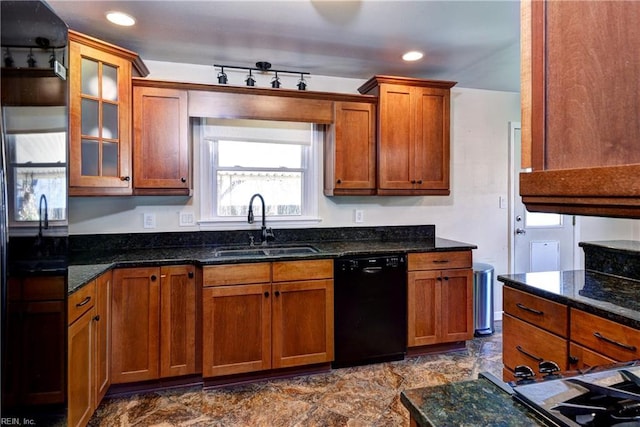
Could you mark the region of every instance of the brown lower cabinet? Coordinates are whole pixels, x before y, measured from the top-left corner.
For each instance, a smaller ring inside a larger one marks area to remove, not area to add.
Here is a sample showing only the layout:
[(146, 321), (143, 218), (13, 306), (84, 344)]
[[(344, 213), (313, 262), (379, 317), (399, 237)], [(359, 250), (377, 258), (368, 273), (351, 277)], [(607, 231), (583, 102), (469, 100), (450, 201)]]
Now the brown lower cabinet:
[(110, 312), (112, 280), (112, 271), (103, 274), (70, 296), (68, 302), (68, 400), (68, 426), (85, 426), (100, 403), (110, 385)]
[(330, 362), (333, 358), (333, 260), (311, 260), (284, 262), (226, 265), (205, 267), (203, 273), (203, 377), (211, 377)]
[(196, 288), (195, 267), (188, 265), (115, 269), (113, 279), (112, 312), (112, 327), (111, 380), (113, 384), (141, 381), (192, 374), (197, 372), (196, 363)]
[(471, 251), (423, 253), (408, 254), (408, 347), (414, 347), (468, 340), (473, 337), (473, 307), (472, 258)]
[(537, 372), (539, 363), (543, 361), (552, 361), (558, 364), (559, 368), (563, 371), (568, 369), (569, 310), (567, 306), (529, 293), (508, 287), (503, 287), (503, 305), (504, 309), (503, 322), (503, 379), (507, 381), (513, 380), (515, 367), (519, 365), (527, 365)]
[(528, 365), (536, 371), (538, 363), (545, 359), (556, 362), (562, 370), (580, 370), (595, 366), (640, 359), (640, 331), (613, 321), (520, 290), (505, 286), (503, 290), (504, 311), (503, 322), (503, 346), (504, 380), (510, 381), (514, 379), (513, 371), (517, 365)]
[[(93, 321), (95, 314), (95, 281), (81, 289), (84, 295), (74, 294), (69, 298), (69, 319), (71, 323), (68, 330), (68, 426), (86, 426), (95, 409), (95, 394), (93, 373), (95, 364), (93, 350), (95, 339)], [(82, 307), (87, 309), (77, 317), (71, 317), (72, 307), (78, 308)]]
[(7, 360), (3, 360), (2, 378), (3, 382), (3, 402), (9, 407), (38, 408), (42, 405), (63, 405), (65, 396), (64, 383), (65, 367), (65, 335), (66, 325), (64, 299), (66, 285), (65, 276), (27, 276), (9, 278), (7, 286), (7, 328), (8, 334), (3, 345), (17, 346), (18, 350), (7, 351)]

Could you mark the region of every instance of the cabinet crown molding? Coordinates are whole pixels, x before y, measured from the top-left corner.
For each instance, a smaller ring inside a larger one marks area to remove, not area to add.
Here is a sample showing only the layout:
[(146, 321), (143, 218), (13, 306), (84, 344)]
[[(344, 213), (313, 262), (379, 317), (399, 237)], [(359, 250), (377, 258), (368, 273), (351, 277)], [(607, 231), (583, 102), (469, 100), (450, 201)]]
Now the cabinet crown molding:
[(393, 76), (379, 75), (375, 75), (362, 85), (358, 90), (361, 94), (369, 93), (372, 89), (381, 84), (395, 84), (409, 86), (427, 87), (445, 89), (450, 89), (458, 83), (453, 81), (435, 80), (422, 79), (406, 77)]

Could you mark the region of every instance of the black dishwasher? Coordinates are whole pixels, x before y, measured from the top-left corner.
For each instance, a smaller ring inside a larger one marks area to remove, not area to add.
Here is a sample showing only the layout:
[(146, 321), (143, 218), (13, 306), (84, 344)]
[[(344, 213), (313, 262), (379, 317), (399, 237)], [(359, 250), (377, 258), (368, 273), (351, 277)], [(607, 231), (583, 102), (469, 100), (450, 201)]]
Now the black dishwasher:
[(374, 256), (348, 257), (336, 259), (334, 265), (334, 298), (335, 358), (332, 367), (341, 367), (403, 359), (406, 351), (407, 341), (407, 280), (406, 255), (376, 255)]

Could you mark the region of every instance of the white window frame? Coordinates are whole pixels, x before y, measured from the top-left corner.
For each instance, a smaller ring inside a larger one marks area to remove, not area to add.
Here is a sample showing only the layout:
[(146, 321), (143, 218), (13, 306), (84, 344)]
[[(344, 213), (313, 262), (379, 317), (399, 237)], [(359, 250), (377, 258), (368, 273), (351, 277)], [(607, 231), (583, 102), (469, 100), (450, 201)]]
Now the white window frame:
[[(233, 140), (256, 141), (256, 138), (246, 137), (232, 137), (224, 135), (209, 134), (210, 131), (206, 130), (205, 119), (201, 119), (200, 123), (194, 126), (194, 136), (198, 141), (200, 158), (199, 170), (195, 172), (199, 178), (196, 190), (200, 206), (200, 219), (198, 223), (200, 230), (207, 231), (226, 229), (232, 230), (243, 229), (260, 229), (261, 223), (257, 218), (254, 224), (249, 224), (245, 218), (217, 216), (215, 208), (217, 187), (214, 183), (216, 172), (214, 161), (215, 151), (215, 142), (219, 140)], [(303, 173), (302, 204), (303, 210), (302, 215), (290, 216), (266, 216), (267, 227), (284, 228), (318, 224), (322, 220), (318, 215), (318, 199), (320, 195), (320, 176), (323, 133), (321, 127), (315, 125), (312, 130), (312, 140), (306, 154), (303, 159), (303, 168), (306, 163), (306, 169)], [(268, 142), (269, 138), (260, 138), (261, 141)]]

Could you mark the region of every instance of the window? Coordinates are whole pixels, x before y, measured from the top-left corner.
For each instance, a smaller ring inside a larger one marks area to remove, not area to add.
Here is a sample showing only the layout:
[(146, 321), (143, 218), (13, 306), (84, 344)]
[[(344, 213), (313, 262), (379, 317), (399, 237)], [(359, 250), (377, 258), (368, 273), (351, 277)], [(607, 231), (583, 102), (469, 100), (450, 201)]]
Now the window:
[(533, 212), (525, 211), (525, 227), (562, 227), (562, 215), (553, 213), (545, 213)]
[(47, 208), (48, 218), (51, 226), (67, 224), (67, 216), (66, 147), (67, 149), (66, 113), (64, 107), (4, 107), (3, 112), (6, 125), (6, 137), (10, 222), (14, 226), (37, 226), (40, 216), (41, 199), (43, 195), (42, 208)]
[[(202, 127), (201, 198), (201, 227), (214, 222), (219, 229), (221, 222), (234, 226), (247, 222), (248, 204), (252, 196), (257, 193), (263, 195), (268, 221), (286, 222), (317, 221), (318, 176), (316, 171), (317, 149), (316, 133), (311, 124), (247, 120), (206, 119)], [(253, 206), (256, 219), (262, 215), (262, 206), (257, 198)]]

